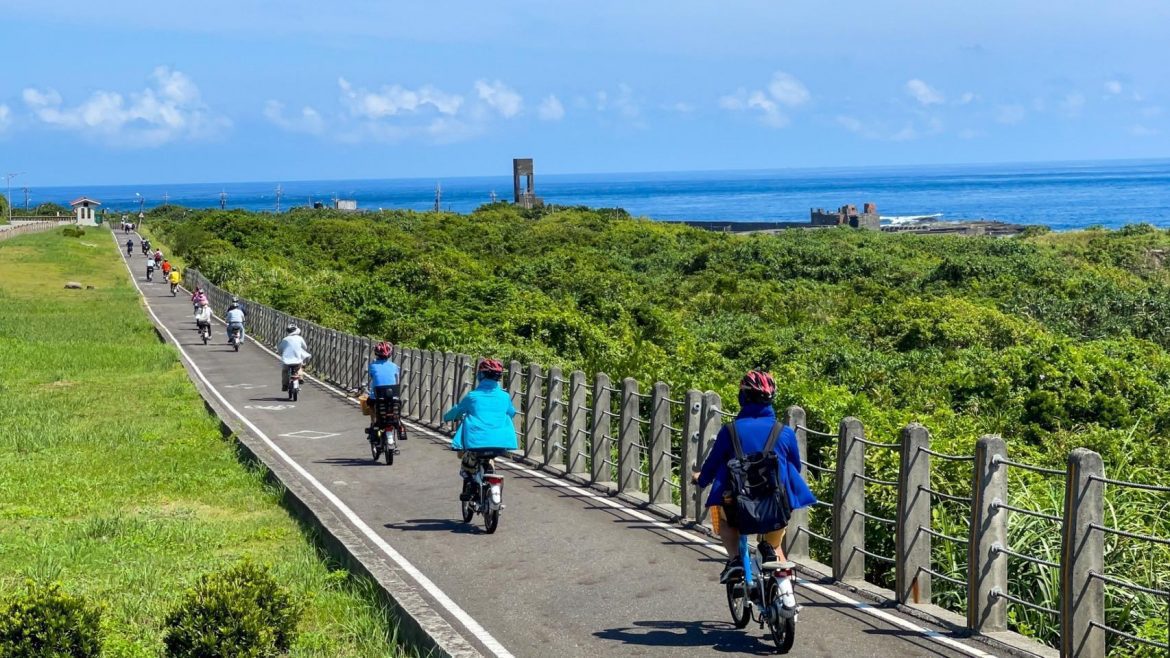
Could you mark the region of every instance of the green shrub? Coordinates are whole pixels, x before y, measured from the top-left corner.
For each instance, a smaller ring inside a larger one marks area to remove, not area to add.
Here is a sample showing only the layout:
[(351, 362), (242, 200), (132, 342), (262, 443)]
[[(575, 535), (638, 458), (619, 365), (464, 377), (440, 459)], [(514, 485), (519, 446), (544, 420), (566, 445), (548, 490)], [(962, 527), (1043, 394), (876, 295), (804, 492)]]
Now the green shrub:
[(85, 230), (79, 227), (67, 226), (62, 229), (62, 235), (66, 237), (83, 237), (85, 234)]
[(188, 590), (180, 603), (166, 618), (164, 639), (167, 655), (176, 658), (259, 658), (280, 655), (287, 651), (295, 638), (297, 625), (304, 607), (294, 600), (286, 588), (279, 585), (267, 569), (245, 560), (224, 570), (202, 576), (193, 588)]
[(0, 604), (0, 658), (97, 657), (101, 652), (100, 608), (91, 605), (82, 597), (74, 596), (62, 591), (58, 583), (37, 583), (29, 580), (25, 591)]

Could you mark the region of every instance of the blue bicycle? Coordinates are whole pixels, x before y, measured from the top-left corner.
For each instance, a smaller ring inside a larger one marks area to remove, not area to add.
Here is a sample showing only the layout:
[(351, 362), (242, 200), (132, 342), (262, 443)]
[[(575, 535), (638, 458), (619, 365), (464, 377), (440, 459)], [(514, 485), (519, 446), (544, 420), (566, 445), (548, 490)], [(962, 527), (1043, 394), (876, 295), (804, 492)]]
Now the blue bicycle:
[(792, 648), (795, 638), (795, 627), (799, 610), (794, 595), (795, 579), (792, 563), (760, 563), (760, 551), (751, 545), (745, 533), (740, 538), (740, 555), (743, 561), (742, 574), (726, 583), (728, 605), (736, 628), (743, 629), (754, 619), (762, 629), (766, 623), (778, 653), (786, 653)]

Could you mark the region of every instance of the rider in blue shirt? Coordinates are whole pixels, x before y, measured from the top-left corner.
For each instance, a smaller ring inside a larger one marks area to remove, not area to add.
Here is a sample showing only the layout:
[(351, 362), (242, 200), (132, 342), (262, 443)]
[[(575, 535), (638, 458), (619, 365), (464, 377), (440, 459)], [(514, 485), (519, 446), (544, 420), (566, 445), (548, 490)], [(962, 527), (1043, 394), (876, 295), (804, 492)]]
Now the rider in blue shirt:
[[(390, 399), (399, 397), (400, 389), (400, 367), (391, 360), (393, 345), (384, 341), (379, 343), (374, 347), (375, 359), (368, 365), (369, 387), (369, 398), (371, 403), (380, 398)], [(407, 440), (405, 427), (399, 418), (399, 427), (402, 440)], [(375, 427), (377, 420), (377, 413), (371, 413), (371, 430)]]
[(503, 364), (495, 359), (483, 359), (477, 369), (477, 386), (442, 416), (445, 422), (462, 421), (452, 440), (452, 449), (460, 451), (462, 462), (461, 475), (464, 479), (464, 489), (460, 500), (471, 500), (473, 483), (468, 475), (475, 472), (480, 453), (498, 455), (518, 447), (513, 419), (516, 413), (509, 394), (500, 386), (503, 370)]
[[(735, 455), (728, 428), (724, 426), (720, 431), (700, 471), (693, 474), (692, 482), (700, 487), (712, 486), (706, 504), (713, 512), (717, 509), (720, 517), (719, 534), (729, 558), (719, 581), (724, 584), (741, 570), (741, 560), (738, 554), (740, 533), (735, 526), (732, 510), (724, 503), (730, 503), (730, 476), (727, 464)], [(777, 388), (771, 374), (759, 371), (750, 371), (741, 379), (739, 397), (741, 409), (733, 421), (744, 453), (749, 454), (762, 451), (775, 425), (782, 422), (776, 418), (772, 403)], [(801, 475), (802, 462), (795, 433), (790, 427), (783, 427), (773, 449), (778, 458), (779, 478), (787, 492), (791, 508), (795, 510), (815, 504), (816, 498)], [(781, 545), (786, 530), (781, 529), (765, 535), (766, 543), (761, 545), (761, 562), (786, 562)]]

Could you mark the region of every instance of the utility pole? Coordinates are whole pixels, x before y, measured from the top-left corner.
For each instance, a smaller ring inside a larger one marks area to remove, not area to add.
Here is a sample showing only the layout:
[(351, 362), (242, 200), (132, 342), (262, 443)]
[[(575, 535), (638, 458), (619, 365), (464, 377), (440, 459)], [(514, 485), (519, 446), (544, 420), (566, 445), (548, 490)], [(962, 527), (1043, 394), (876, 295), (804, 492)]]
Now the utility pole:
[(11, 222), (12, 215), (11, 190), (11, 183), (12, 179), (26, 172), (16, 172), (14, 173), (9, 173), (5, 174), (7, 181), (7, 197), (8, 205), (7, 207), (8, 221)]
[(434, 212), (439, 213), (442, 209), (441, 204), (442, 196), (441, 183), (437, 183), (435, 189)]
[(281, 200), (283, 193), (281, 184), (278, 184), (275, 191), (275, 210), (276, 214), (281, 212)]
[(24, 206), (26, 215), (28, 215), (29, 211), (30, 188), (24, 186), (23, 190), (24, 194)]

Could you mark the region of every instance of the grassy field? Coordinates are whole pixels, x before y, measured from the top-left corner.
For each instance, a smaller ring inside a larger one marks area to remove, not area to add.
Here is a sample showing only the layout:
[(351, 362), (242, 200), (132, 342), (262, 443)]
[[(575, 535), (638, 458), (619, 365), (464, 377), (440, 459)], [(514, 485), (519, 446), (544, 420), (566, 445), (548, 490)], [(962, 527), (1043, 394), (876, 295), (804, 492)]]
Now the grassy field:
[[(103, 604), (107, 656), (156, 656), (162, 654), (161, 621), (194, 578), (248, 556), (265, 565), (308, 606), (292, 656), (399, 656), (386, 614), (376, 603), (369, 585), (326, 563), (299, 525), (278, 503), (280, 493), (237, 459), (233, 443), (223, 439), (182, 368), (175, 350), (158, 340), (105, 230), (92, 230), (82, 238), (66, 238), (56, 231), (0, 242), (0, 595), (18, 587), (26, 577), (60, 580), (68, 591), (89, 596)], [(63, 290), (70, 279), (95, 287), (87, 290)]]

